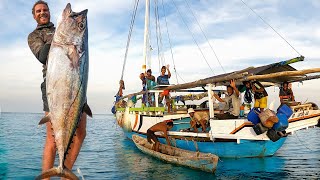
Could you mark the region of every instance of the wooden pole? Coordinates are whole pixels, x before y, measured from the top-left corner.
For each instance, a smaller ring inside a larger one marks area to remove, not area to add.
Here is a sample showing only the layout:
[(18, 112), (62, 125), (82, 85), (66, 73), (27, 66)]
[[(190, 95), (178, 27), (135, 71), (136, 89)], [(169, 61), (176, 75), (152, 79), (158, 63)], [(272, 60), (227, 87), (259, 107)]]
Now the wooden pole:
[(164, 89), (168, 90), (185, 89), (191, 88), (205, 86), (208, 84), (215, 84), (221, 82), (225, 82), (229, 81), (233, 79), (239, 79), (247, 75), (248, 73), (246, 72), (244, 73), (239, 73), (241, 74), (235, 73), (234, 73), (224, 76), (217, 78), (211, 78), (203, 79), (188, 83), (176, 85), (175, 85), (170, 86)]
[[(179, 89), (185, 89), (197, 87), (205, 86), (208, 84), (216, 84), (214, 85), (225, 84), (229, 81), (233, 79), (239, 81), (260, 80), (274, 78), (284, 76), (299, 76), (308, 74), (313, 73), (318, 73), (320, 72), (320, 68), (314, 68), (312, 69), (301, 70), (293, 71), (286, 71), (273, 73), (262, 75), (248, 75), (248, 72), (243, 72), (243, 70), (232, 73), (228, 75), (216, 78), (211, 78), (203, 79), (196, 81), (188, 83), (176, 85), (169, 86), (164, 89), (168, 90), (172, 90), (171, 91)], [(121, 98), (122, 99), (135, 95), (139, 95), (145, 93), (145, 91), (141, 91), (139, 92), (127, 95)], [(320, 78), (320, 74), (315, 76), (310, 76), (313, 77), (312, 79)], [(308, 80), (308, 77), (304, 78), (300, 79), (302, 80)], [(300, 80), (295, 80), (298, 81)]]
[(258, 80), (265, 79), (274, 78), (282, 76), (295, 76), (304, 75), (312, 73), (316, 73), (320, 72), (320, 68), (315, 68), (311, 69), (302, 70), (292, 71), (285, 71), (281, 72), (273, 73), (262, 75), (254, 75), (238, 79), (241, 81), (254, 80)]

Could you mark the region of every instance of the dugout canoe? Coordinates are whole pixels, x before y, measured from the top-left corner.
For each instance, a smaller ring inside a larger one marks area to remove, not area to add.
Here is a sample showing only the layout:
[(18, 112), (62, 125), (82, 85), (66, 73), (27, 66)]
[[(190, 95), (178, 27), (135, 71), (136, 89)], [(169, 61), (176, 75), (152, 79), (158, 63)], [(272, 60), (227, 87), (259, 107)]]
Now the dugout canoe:
[(178, 148), (163, 144), (160, 144), (160, 152), (159, 152), (152, 150), (152, 144), (150, 144), (147, 140), (147, 139), (137, 135), (133, 135), (132, 138), (133, 141), (139, 150), (140, 150), (144, 153), (164, 161), (178, 165), (185, 166), (190, 168), (204, 171), (212, 173), (214, 173), (216, 169), (218, 163), (219, 157), (213, 154), (209, 153), (205, 153), (190, 151)]

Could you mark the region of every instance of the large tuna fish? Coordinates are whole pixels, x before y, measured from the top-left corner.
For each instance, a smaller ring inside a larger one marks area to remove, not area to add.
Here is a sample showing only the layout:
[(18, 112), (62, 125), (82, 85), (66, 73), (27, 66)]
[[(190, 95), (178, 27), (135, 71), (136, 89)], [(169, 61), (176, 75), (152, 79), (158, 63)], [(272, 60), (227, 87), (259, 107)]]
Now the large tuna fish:
[(89, 115), (92, 115), (90, 108), (86, 105), (86, 96), (88, 76), (88, 67), (89, 63), (88, 58), (88, 41), (87, 18), (87, 10), (78, 13), (72, 12), (70, 3), (67, 5), (63, 12), (55, 33), (53, 39), (49, 53), (46, 79), (48, 104), (49, 104), (50, 113), (40, 121), (40, 124), (50, 121), (53, 129), (56, 147), (59, 157), (59, 166), (51, 169), (44, 172), (35, 179), (45, 178), (53, 176), (58, 176), (65, 177), (69, 179), (77, 179), (77, 176), (64, 166), (64, 162), (69, 148), (83, 112), (85, 112)]

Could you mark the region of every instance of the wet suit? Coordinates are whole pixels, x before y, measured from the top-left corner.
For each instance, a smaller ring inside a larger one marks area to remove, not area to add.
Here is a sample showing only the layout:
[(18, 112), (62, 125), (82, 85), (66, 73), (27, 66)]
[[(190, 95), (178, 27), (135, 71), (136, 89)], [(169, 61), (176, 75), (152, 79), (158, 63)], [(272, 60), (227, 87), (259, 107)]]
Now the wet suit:
[(28, 44), (32, 52), (39, 61), (39, 62), (43, 64), (43, 68), (42, 73), (43, 71), (43, 77), (44, 81), (41, 83), (41, 87), (43, 104), (43, 109), (45, 112), (49, 112), (49, 108), (47, 99), (46, 90), (46, 74), (47, 68), (46, 64), (51, 44), (55, 30), (54, 24), (50, 22), (48, 24), (42, 25), (38, 25), (34, 31), (29, 34), (28, 39)]

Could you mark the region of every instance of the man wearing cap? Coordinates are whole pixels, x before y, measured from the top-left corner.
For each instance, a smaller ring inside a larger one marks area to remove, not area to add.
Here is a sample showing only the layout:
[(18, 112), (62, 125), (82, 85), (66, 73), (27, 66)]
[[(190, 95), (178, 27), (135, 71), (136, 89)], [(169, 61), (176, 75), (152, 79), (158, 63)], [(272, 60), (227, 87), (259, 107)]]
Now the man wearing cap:
[(188, 111), (189, 116), (190, 114), (190, 123), (191, 129), (192, 127), (197, 134), (198, 130), (197, 128), (201, 125), (202, 129), (202, 132), (205, 132), (206, 130), (206, 125), (209, 119), (209, 115), (207, 111), (201, 111), (195, 112), (193, 108), (189, 108)]

